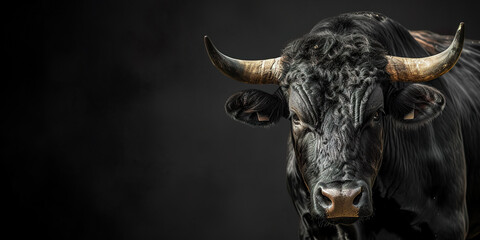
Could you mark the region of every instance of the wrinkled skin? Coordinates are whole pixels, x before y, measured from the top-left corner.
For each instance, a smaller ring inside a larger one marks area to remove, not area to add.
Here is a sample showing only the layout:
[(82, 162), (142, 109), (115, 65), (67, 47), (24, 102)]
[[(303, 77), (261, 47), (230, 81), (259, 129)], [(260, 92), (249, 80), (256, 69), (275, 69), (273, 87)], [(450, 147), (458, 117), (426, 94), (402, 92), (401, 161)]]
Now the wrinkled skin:
[[(400, 24), (378, 14), (368, 13), (347, 14), (320, 22), (310, 33), (288, 45), (284, 51), (285, 66), (279, 89), (273, 94), (251, 89), (234, 94), (227, 100), (226, 111), (234, 119), (252, 126), (271, 126), (282, 117), (289, 119), (291, 126), (291, 135), (289, 139), (287, 168), (288, 188), (300, 218), (300, 239), (462, 239), (478, 236), (480, 231), (478, 203), (480, 199), (478, 188), (480, 179), (475, 172), (480, 170), (480, 129), (480, 102), (476, 96), (480, 90), (480, 47), (478, 43), (467, 41), (461, 58), (454, 69), (440, 78), (423, 84), (391, 83), (385, 71), (385, 54), (413, 57), (423, 57), (429, 55)], [(332, 202), (338, 206), (347, 206), (348, 209), (332, 210)], [(449, 44), (439, 40), (434, 43), (444, 49)], [(333, 195), (340, 192), (340, 201)]]

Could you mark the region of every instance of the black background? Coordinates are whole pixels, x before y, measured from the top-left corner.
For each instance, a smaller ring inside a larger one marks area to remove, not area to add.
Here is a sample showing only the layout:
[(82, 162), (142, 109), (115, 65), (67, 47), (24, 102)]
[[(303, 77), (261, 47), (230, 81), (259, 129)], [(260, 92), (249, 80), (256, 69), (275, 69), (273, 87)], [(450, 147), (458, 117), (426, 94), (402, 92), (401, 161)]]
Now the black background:
[(286, 143), (288, 132), (288, 121), (282, 120), (275, 128), (255, 129), (231, 120), (224, 112), (223, 105), (228, 96), (245, 88), (259, 88), (273, 93), (274, 86), (248, 86), (225, 77), (212, 66), (204, 50), (203, 37), (207, 33), (224, 53), (238, 58), (257, 59), (276, 57), (287, 43), (309, 31), (318, 20), (346, 12), (368, 10), (380, 12), (398, 21), (410, 29), (427, 29), (444, 34), (453, 34), (461, 21), (466, 22), (466, 38), (480, 39), (480, 18), (473, 1), (317, 1), (169, 1), (40, 1), (3, 9), (3, 45), (6, 50), (4, 69), (8, 74), (2, 80), (3, 117), (2, 172), (6, 179), (2, 196), (5, 201), (2, 213), (4, 234), (14, 234), (16, 240), (30, 236), (69, 239), (297, 239), (298, 219), (285, 187)]

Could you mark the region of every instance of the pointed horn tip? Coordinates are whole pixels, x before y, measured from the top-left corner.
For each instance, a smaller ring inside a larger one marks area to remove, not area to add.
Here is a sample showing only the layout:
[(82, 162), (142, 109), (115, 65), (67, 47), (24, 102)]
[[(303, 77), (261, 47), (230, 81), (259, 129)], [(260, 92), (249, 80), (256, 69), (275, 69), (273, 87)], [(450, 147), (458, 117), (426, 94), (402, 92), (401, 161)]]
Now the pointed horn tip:
[(207, 42), (211, 42), (208, 36), (206, 34), (204, 37), (204, 43), (207, 44)]
[(210, 49), (212, 45), (213, 45), (210, 39), (206, 34), (204, 37), (204, 43), (207, 50), (209, 50), (209, 47)]
[(213, 65), (217, 67), (217, 60), (219, 53), (218, 51), (210, 39), (206, 34), (204, 37), (204, 42), (207, 53)]
[(460, 22), (460, 23), (457, 30), (452, 42), (451, 47), (455, 48), (459, 48), (461, 49), (463, 48), (464, 38), (465, 38), (464, 35), (465, 30), (464, 29), (464, 22)]
[(464, 22), (460, 22), (459, 26), (457, 31), (463, 31), (464, 29), (464, 24), (465, 26)]
[(463, 37), (464, 33), (464, 22), (460, 22), (459, 26), (458, 27), (457, 31), (455, 35), (455, 38), (459, 37)]

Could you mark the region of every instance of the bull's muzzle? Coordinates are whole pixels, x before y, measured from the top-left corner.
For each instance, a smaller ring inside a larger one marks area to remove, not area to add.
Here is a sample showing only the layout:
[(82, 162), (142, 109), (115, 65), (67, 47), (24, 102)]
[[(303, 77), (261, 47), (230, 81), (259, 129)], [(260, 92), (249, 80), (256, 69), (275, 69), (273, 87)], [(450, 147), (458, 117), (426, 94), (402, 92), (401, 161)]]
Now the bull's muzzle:
[(359, 197), (361, 197), (362, 191), (361, 187), (358, 187), (354, 189), (335, 189), (337, 188), (324, 189), (320, 190), (323, 197), (325, 205), (326, 218), (358, 217), (359, 209), (357, 205), (359, 201)]
[(355, 184), (351, 183), (335, 184), (329, 186), (325, 184), (319, 184), (316, 190), (316, 206), (317, 210), (323, 210), (326, 218), (330, 221), (343, 223), (344, 221), (354, 221), (360, 217), (369, 214), (371, 206), (369, 195), (365, 184)]

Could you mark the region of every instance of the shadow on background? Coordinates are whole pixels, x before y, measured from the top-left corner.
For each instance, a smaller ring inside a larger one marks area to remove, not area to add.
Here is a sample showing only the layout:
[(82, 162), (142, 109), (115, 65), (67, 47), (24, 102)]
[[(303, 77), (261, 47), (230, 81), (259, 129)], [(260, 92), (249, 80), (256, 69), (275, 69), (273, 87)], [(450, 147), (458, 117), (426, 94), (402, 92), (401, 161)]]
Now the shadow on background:
[(2, 169), (7, 177), (5, 197), (9, 201), (5, 206), (6, 231), (19, 239), (29, 236), (41, 236), (64, 239), (297, 239), (298, 218), (285, 188), (286, 143), (289, 124), (284, 120), (274, 128), (254, 129), (230, 120), (223, 111), (224, 101), (232, 94), (245, 88), (259, 88), (273, 93), (274, 86), (251, 86), (236, 82), (220, 74), (210, 63), (203, 46), (203, 35), (208, 34), (225, 54), (244, 59), (276, 58), (287, 43), (303, 35), (321, 19), (346, 12), (368, 10), (380, 12), (398, 21), (410, 29), (427, 29), (443, 34), (453, 34), (460, 21), (466, 22), (466, 38), (480, 39), (480, 18), (471, 5), (458, 2), (419, 1), (398, 1), (391, 3), (384, 1), (264, 1), (180, 1), (85, 1), (78, 3), (59, 1), (42, 1), (32, 4), (26, 3), (11, 9), (5, 22), (7, 33), (4, 39), (8, 58), (6, 84), (2, 89), (4, 122), (2, 134), (7, 141), (2, 146)]

